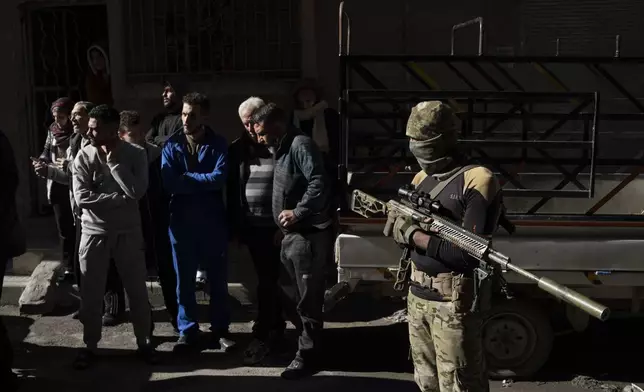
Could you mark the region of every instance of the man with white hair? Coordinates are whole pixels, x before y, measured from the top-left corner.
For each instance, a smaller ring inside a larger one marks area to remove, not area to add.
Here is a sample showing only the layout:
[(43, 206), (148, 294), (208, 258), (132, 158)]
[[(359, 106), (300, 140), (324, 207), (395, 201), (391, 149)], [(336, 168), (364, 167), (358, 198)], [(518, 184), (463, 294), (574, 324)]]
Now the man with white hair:
[(266, 147), (258, 143), (250, 120), (252, 113), (266, 103), (259, 97), (250, 97), (239, 105), (238, 113), (245, 130), (231, 145), (228, 152), (229, 170), (227, 189), (227, 208), (232, 239), (239, 244), (243, 244), (248, 247), (258, 278), (257, 296), (258, 300), (258, 312), (253, 328), (253, 340), (245, 352), (244, 364), (249, 365), (257, 364), (281, 342), (285, 327), (285, 322), (282, 316), (282, 293), (278, 283), (281, 265), (280, 250), (281, 233), (276, 226), (272, 216), (273, 156)]

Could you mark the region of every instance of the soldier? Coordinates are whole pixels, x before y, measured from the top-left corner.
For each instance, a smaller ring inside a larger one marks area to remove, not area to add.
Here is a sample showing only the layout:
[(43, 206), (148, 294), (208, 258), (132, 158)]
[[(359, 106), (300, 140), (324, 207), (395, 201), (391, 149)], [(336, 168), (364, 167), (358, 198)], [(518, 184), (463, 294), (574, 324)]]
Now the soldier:
[[(392, 236), (396, 242), (412, 247), (412, 270), (408, 302), (408, 321), (415, 380), (421, 391), (488, 391), (489, 387), (485, 365), (481, 334), (482, 322), (480, 311), (485, 305), (484, 299), (491, 289), (486, 285), (481, 285), (475, 291), (476, 279), (473, 271), (478, 261), (450, 243), (432, 235), (426, 223), (416, 224), (408, 218), (391, 214), (389, 218), (393, 223)], [(492, 172), (481, 166), (463, 166), (465, 158), (456, 152), (457, 139), (456, 118), (448, 106), (438, 101), (421, 102), (413, 108), (407, 124), (406, 134), (410, 139), (410, 149), (422, 169), (412, 181), (417, 190), (425, 192), (436, 198), (450, 214), (449, 218), (481, 236), (491, 236), (497, 227), (502, 204), (500, 185)]]

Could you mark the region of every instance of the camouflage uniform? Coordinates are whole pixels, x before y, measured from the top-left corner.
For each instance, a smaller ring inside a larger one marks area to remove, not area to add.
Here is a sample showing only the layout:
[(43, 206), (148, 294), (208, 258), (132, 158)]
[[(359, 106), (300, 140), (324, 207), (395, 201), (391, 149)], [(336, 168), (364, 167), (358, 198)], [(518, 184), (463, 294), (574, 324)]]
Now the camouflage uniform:
[[(447, 392), (464, 391), (474, 392), (490, 390), (485, 365), (485, 360), (481, 334), (482, 324), (479, 314), (454, 301), (445, 302), (425, 300), (409, 292), (408, 299), (408, 316), (409, 338), (414, 369), (414, 379), (422, 392), (435, 391)], [(471, 303), (472, 296), (468, 295), (470, 301), (464, 301)], [(413, 271), (416, 276), (420, 271)]]
[[(489, 391), (481, 333), (482, 323), (479, 311), (472, 311), (475, 299), (474, 282), (470, 275), (449, 270), (430, 275), (418, 269), (417, 262), (412, 256), (412, 284), (408, 297), (408, 316), (409, 334), (415, 381), (421, 390), (446, 392), (459, 391)], [(423, 169), (412, 182), (417, 186), (427, 177), (456, 166), (452, 161), (457, 139), (455, 118), (450, 108), (439, 101), (421, 102), (413, 108), (409, 119), (406, 133), (410, 139), (410, 149)], [(450, 185), (452, 194), (438, 198), (443, 204), (444, 197), (454, 199), (454, 193), (473, 191), (483, 195), (479, 201), (493, 203), (500, 189), (493, 174), (483, 167), (477, 167), (461, 175), (461, 179)], [(398, 229), (398, 238), (407, 236), (405, 242), (409, 243), (411, 230), (397, 219), (394, 232)], [(421, 297), (418, 290), (426, 290), (437, 297)], [(479, 298), (489, 291), (487, 287), (479, 287)], [(443, 263), (437, 250), (432, 256), (438, 262)], [(432, 237), (430, 244), (442, 240)], [(437, 179), (443, 181), (445, 177)]]

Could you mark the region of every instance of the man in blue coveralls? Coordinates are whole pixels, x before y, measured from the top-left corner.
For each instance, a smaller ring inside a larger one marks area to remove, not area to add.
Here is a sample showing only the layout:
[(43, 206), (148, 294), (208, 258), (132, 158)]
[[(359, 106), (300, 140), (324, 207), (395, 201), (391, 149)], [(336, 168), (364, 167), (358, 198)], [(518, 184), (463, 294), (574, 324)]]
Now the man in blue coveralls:
[(228, 304), (227, 275), (227, 249), (228, 235), (223, 190), (227, 177), (227, 141), (221, 136), (216, 134), (205, 123), (209, 110), (209, 99), (201, 93), (190, 93), (183, 97), (183, 105), (181, 113), (183, 132), (177, 132), (167, 140), (162, 153), (162, 174), (164, 186), (171, 198), (169, 231), (173, 254), (174, 267), (177, 274), (178, 320), (179, 338), (174, 350), (184, 350), (197, 347), (200, 338), (195, 291), (195, 277), (199, 264), (206, 266), (210, 282), (210, 303), (209, 310), (212, 338), (210, 347), (229, 349), (234, 344), (228, 337), (230, 318)]

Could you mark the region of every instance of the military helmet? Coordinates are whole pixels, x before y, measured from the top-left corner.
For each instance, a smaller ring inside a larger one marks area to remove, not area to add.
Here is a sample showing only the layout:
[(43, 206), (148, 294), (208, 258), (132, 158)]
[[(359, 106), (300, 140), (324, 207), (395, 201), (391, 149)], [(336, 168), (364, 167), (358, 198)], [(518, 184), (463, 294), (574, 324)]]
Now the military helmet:
[(456, 126), (458, 120), (453, 111), (448, 105), (440, 101), (426, 101), (419, 103), (413, 107), (406, 126), (406, 135), (411, 138), (421, 141), (432, 139), (442, 136), (440, 139), (449, 144), (455, 144), (458, 136)]

